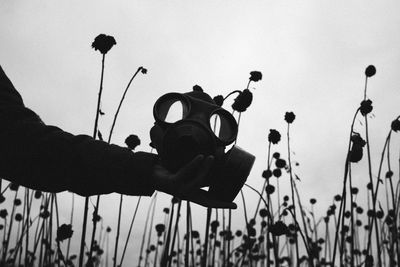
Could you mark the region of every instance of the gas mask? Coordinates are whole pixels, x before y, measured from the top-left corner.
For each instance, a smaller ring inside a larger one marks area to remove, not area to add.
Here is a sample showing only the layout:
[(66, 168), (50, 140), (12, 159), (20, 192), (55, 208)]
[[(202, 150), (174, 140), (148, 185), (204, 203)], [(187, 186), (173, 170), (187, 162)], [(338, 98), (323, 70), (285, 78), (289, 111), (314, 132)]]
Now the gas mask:
[[(172, 172), (175, 172), (188, 163), (199, 154), (214, 156), (214, 163), (204, 185), (209, 187), (207, 194), (210, 197), (219, 201), (232, 202), (243, 186), (249, 174), (255, 160), (253, 155), (234, 145), (225, 153), (226, 147), (232, 144), (236, 139), (238, 131), (238, 126), (234, 117), (228, 111), (217, 105), (209, 95), (199, 90), (195, 90), (187, 93), (168, 93), (160, 97), (154, 105), (153, 112), (155, 123), (150, 132), (151, 141), (153, 146), (157, 150), (163, 166)], [(199, 201), (188, 199), (206, 207), (208, 201)], [(170, 119), (171, 112), (176, 116)]]

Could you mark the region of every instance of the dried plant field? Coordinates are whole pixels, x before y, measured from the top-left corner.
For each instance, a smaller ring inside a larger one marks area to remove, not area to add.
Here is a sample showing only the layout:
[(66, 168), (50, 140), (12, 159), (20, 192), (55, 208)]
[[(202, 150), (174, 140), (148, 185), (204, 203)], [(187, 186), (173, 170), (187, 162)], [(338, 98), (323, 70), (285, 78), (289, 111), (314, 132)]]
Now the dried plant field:
[[(377, 69), (370, 64), (361, 75), (365, 76), (364, 96), (354, 113), (349, 129), (347, 153), (343, 155), (343, 165), (342, 191), (332, 197), (331, 205), (317, 208), (326, 210), (323, 216), (316, 216), (314, 209), (318, 204), (318, 198), (306, 199), (302, 198), (302, 183), (296, 172), (296, 162), (291, 159), (292, 149), (296, 144), (291, 142), (292, 125), (296, 123), (296, 115), (292, 110), (281, 115), (283, 124), (287, 129), (283, 133), (271, 128), (265, 135), (267, 160), (264, 171), (257, 177), (264, 182), (262, 188), (256, 188), (246, 183), (236, 200), (243, 211), (241, 227), (235, 229), (232, 225), (232, 213), (237, 211), (207, 208), (202, 229), (193, 227), (193, 203), (172, 197), (169, 203), (157, 203), (158, 193), (154, 194), (149, 203), (144, 224), (134, 224), (139, 207), (144, 204), (138, 196), (135, 208), (129, 207), (129, 222), (122, 218), (124, 195), (120, 195), (119, 216), (113, 219), (118, 223), (115, 229), (103, 224), (103, 215), (98, 212), (103, 204), (100, 196), (85, 198), (84, 210), (75, 210), (74, 200), (78, 197), (70, 192), (71, 208), (68, 220), (59, 218), (58, 194), (35, 191), (3, 180), (1, 184), (0, 207), (0, 236), (2, 240), (0, 266), (172, 266), (200, 266), (204, 267), (249, 266), (398, 266), (400, 262), (400, 219), (399, 214), (400, 196), (400, 174), (396, 172), (399, 162), (398, 153), (399, 147), (391, 145), (392, 138), (396, 138), (400, 129), (400, 117), (396, 113), (387, 128), (387, 138), (383, 142), (380, 159), (377, 163), (371, 156), (368, 124), (374, 104), (368, 97), (368, 81), (374, 78)], [(103, 113), (101, 108), (103, 84), (104, 68), (108, 52), (116, 43), (114, 37), (101, 34), (94, 40), (92, 47), (101, 54), (102, 68), (93, 134), (94, 138), (110, 143), (114, 130), (118, 125), (118, 116), (129, 88), (137, 75), (146, 75), (148, 70), (142, 66), (138, 68), (124, 90), (107, 138), (99, 130), (98, 123)], [(246, 89), (234, 91), (226, 96), (219, 95), (214, 97), (215, 103), (231, 111), (240, 126), (241, 116), (251, 104), (257, 93), (248, 86), (262, 80), (261, 71), (251, 71)], [(367, 178), (363, 187), (355, 187), (352, 178), (360, 169), (354, 167), (361, 161), (365, 162)], [(134, 228), (142, 234), (134, 239), (140, 242), (140, 250), (132, 252), (129, 248)], [(125, 140), (127, 147), (133, 150), (141, 143), (137, 135), (131, 135)], [(245, 200), (250, 193), (257, 196), (256, 206), (249, 208)], [(122, 222), (130, 228), (127, 235), (120, 234)], [(79, 250), (71, 247), (71, 239), (80, 240)], [(134, 262), (126, 262), (126, 256), (133, 253), (137, 256)], [(290, 191), (282, 191), (279, 183), (289, 183)], [(355, 130), (355, 121), (361, 121), (364, 128)], [(77, 213), (84, 214), (82, 221), (73, 220)], [(232, 106), (227, 106), (224, 101), (229, 98), (234, 99)], [(279, 143), (284, 145), (285, 149), (279, 152), (275, 147)], [(202, 90), (201, 86), (195, 86), (192, 90)], [(240, 138), (249, 138), (239, 133)]]

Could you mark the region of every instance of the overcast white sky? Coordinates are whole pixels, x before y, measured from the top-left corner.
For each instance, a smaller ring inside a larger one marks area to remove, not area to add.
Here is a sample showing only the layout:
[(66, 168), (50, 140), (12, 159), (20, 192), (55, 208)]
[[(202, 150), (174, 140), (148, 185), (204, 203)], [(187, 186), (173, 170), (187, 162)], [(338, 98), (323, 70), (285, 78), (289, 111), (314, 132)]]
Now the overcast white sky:
[[(248, 183), (259, 188), (263, 181), (260, 175), (266, 164), (267, 135), (271, 127), (284, 134), (285, 128), (283, 116), (286, 111), (292, 111), (297, 115), (292, 130), (293, 159), (301, 164), (293, 170), (302, 178), (299, 188), (305, 200), (315, 196), (320, 202), (319, 212), (323, 215), (333, 195), (340, 191), (351, 119), (363, 96), (364, 70), (367, 65), (374, 64), (378, 72), (369, 82), (368, 97), (373, 100), (374, 111), (370, 122), (375, 174), (377, 159), (392, 120), (399, 115), (400, 83), (399, 75), (400, 63), (400, 3), (396, 1), (190, 1), (6, 1), (0, 3), (0, 63), (23, 97), (26, 104), (38, 113), (46, 123), (56, 125), (75, 134), (92, 132), (100, 74), (101, 54), (91, 49), (92, 40), (100, 33), (113, 35), (118, 43), (107, 55), (102, 109), (106, 114), (100, 121), (100, 130), (107, 136), (113, 115), (124, 88), (137, 67), (142, 65), (148, 69), (148, 75), (139, 75), (133, 83), (121, 112), (113, 141), (122, 145), (125, 137), (132, 133), (139, 135), (143, 143), (138, 150), (149, 151), (149, 131), (153, 123), (152, 108), (156, 98), (170, 91), (187, 92), (197, 83), (212, 96), (245, 88), (250, 71), (257, 70), (263, 72), (263, 80), (253, 85), (254, 102), (247, 112), (243, 114), (237, 143), (258, 157)], [(105, 223), (114, 227), (117, 210), (117, 195), (104, 197), (101, 215), (105, 216)], [(367, 182), (367, 170), (362, 162), (354, 171), (355, 184), (364, 186)], [(63, 216), (68, 219), (70, 195), (65, 193), (62, 197)], [(194, 226), (199, 229), (205, 219), (205, 209), (195, 208), (199, 219)], [(130, 198), (124, 213), (127, 222), (137, 198)], [(81, 218), (78, 214), (74, 225), (75, 241), (79, 242)], [(242, 211), (240, 207), (234, 215), (236, 226), (244, 225)], [(257, 200), (254, 193), (245, 191), (250, 210)], [(134, 235), (138, 238), (142, 230), (144, 216), (139, 217)], [(286, 142), (281, 142), (275, 149), (286, 157)], [(141, 216), (147, 208), (148, 201), (141, 208)], [(165, 202), (159, 205), (160, 210), (166, 206)], [(398, 144), (396, 135), (392, 145)], [(363, 129), (358, 122), (357, 129)]]

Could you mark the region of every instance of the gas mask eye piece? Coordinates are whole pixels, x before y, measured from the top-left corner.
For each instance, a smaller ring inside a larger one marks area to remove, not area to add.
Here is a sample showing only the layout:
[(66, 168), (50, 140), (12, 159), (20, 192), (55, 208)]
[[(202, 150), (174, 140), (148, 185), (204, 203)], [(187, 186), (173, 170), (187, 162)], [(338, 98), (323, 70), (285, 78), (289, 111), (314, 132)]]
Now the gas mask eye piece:
[(158, 122), (166, 124), (170, 124), (185, 119), (188, 115), (190, 111), (191, 107), (190, 102), (184, 95), (177, 93), (169, 93), (160, 97), (156, 102), (153, 109), (153, 113), (154, 117)]
[(216, 138), (225, 146), (231, 144), (236, 139), (238, 130), (237, 124), (235, 118), (227, 111), (223, 109), (217, 109), (211, 114), (209, 122), (210, 124), (210, 128), (213, 132)]

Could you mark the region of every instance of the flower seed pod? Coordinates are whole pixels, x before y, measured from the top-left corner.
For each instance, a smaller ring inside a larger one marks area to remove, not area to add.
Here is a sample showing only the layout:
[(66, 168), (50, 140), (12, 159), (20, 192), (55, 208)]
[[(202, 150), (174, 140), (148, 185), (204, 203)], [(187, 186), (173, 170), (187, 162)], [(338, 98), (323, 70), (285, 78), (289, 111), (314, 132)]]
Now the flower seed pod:
[(367, 77), (371, 77), (375, 75), (376, 74), (376, 70), (375, 66), (371, 65), (369, 65), (365, 70), (365, 74)]

